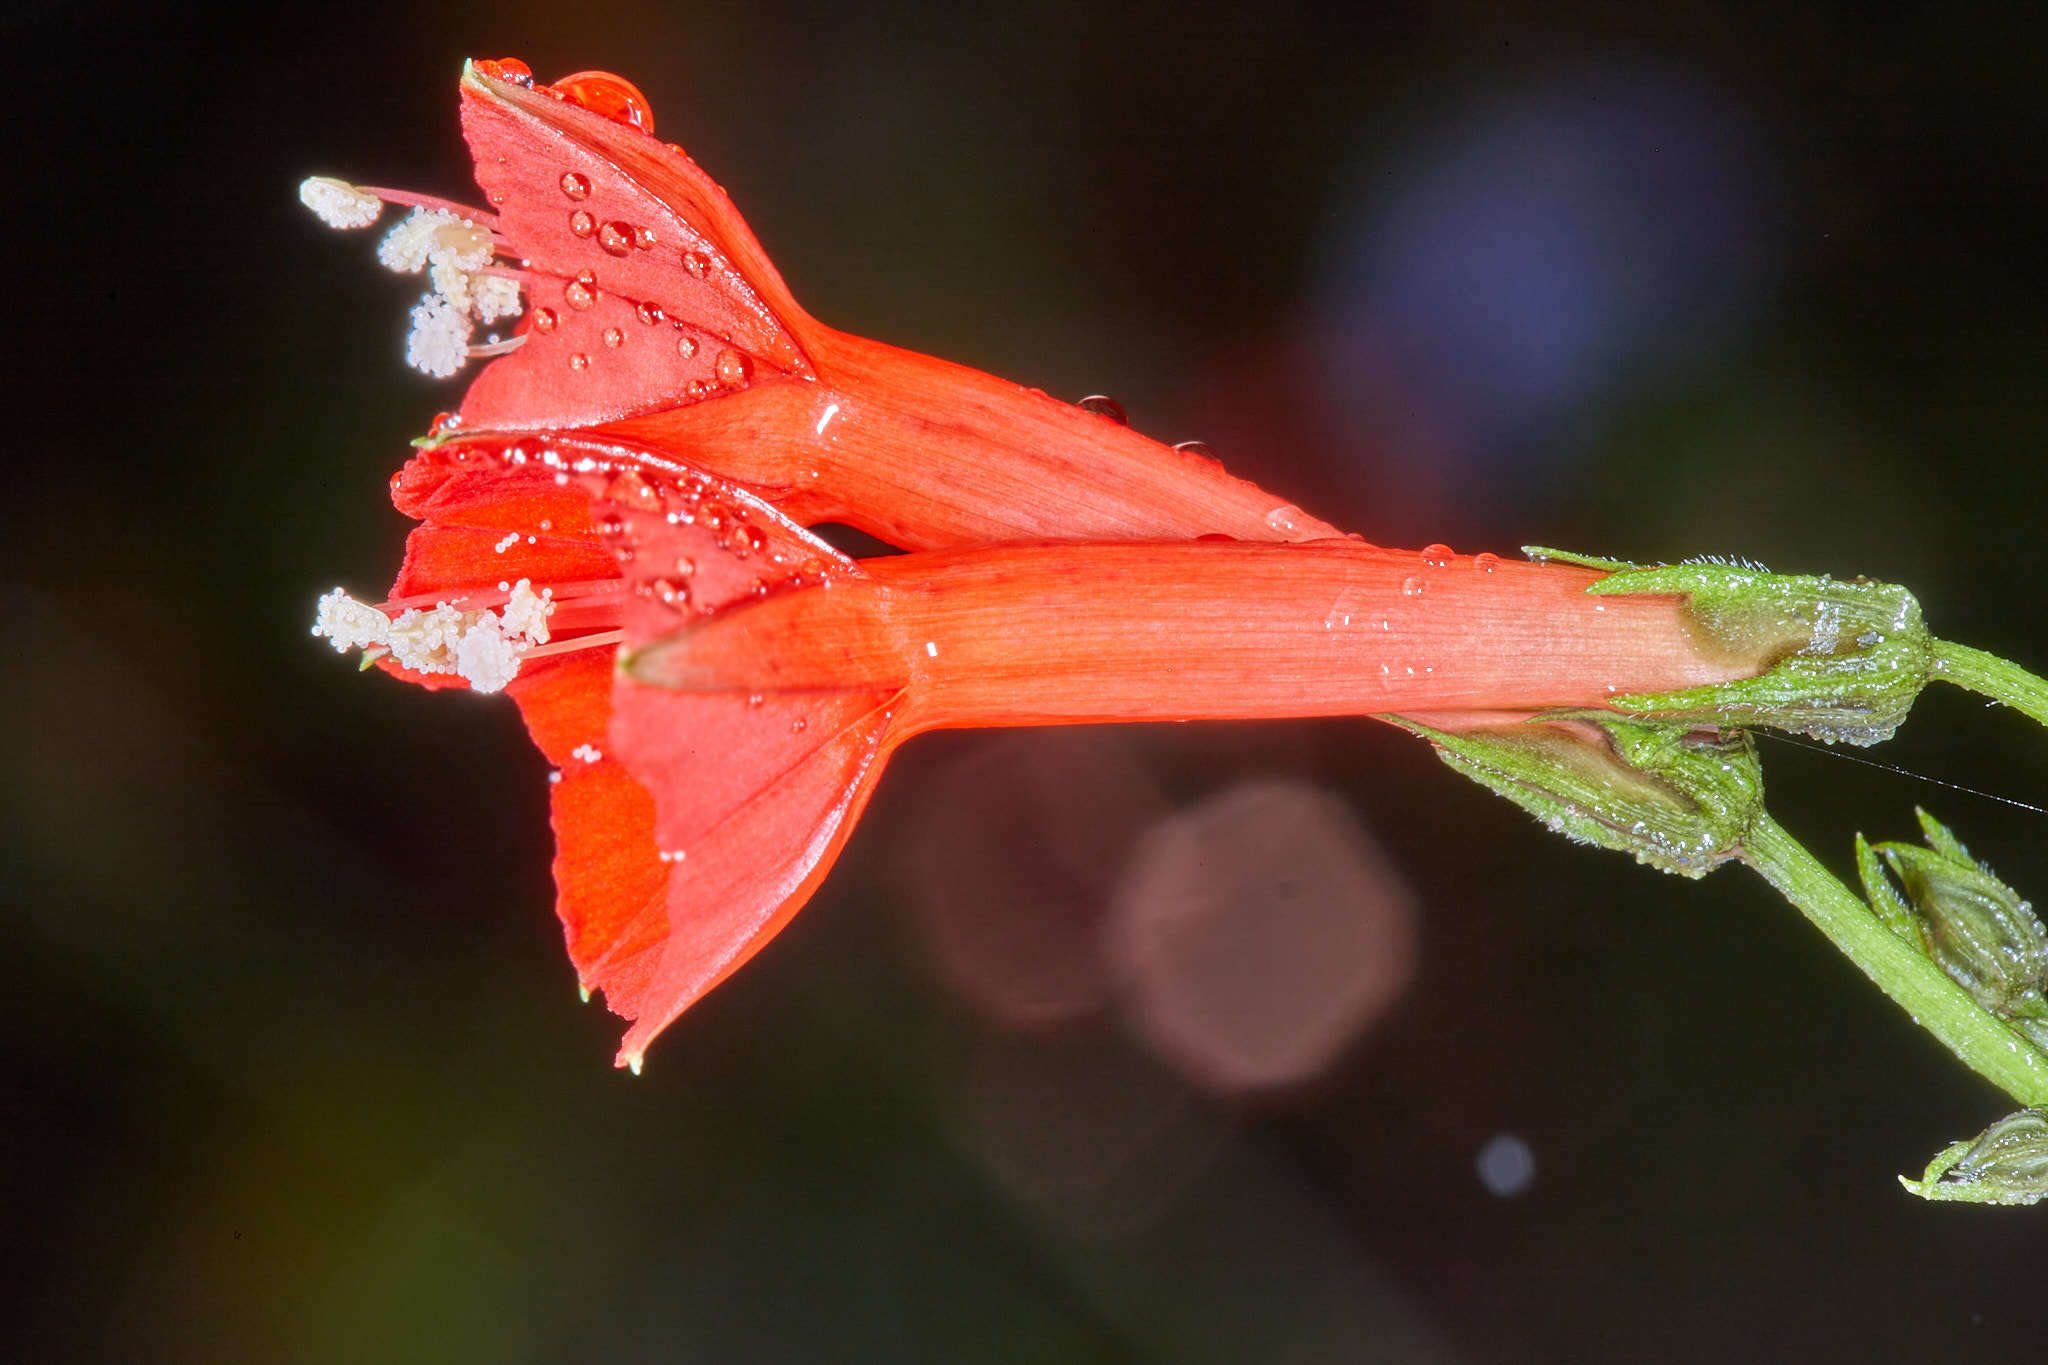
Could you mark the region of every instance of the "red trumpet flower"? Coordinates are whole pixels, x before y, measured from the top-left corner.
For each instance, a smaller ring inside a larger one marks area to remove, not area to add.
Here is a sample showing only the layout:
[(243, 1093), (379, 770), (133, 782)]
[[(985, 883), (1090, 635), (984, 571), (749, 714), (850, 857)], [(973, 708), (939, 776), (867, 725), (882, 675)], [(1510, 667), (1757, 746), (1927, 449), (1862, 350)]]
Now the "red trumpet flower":
[[(1110, 418), (970, 370), (829, 330), (800, 310), (730, 202), (677, 147), (654, 140), (647, 102), (625, 82), (595, 72), (536, 87), (519, 63), (472, 65), (461, 80), (463, 123), (491, 212), (321, 178), (301, 196), (336, 226), (367, 226), (386, 200), (414, 206), (381, 253), (395, 269), (430, 269), (435, 290), (414, 311), (413, 360), (434, 373), (489, 359), (459, 408), (392, 483), (399, 510), (420, 520), (390, 599), (373, 608), (330, 594), (314, 631), (421, 683), (507, 689), (558, 772), (553, 798), (559, 909), (580, 981), (631, 1022), (619, 1061), (636, 1067), (651, 1037), (786, 924), (825, 873), (894, 745), (923, 728), (1084, 720), (1595, 708), (1617, 692), (1663, 692), (1750, 676), (1771, 658), (1704, 640), (1675, 597), (1587, 598), (1599, 571), (1372, 549), (1191, 452), (1151, 442)], [(856, 566), (803, 527), (840, 520), (922, 554)], [(519, 314), (517, 330), (471, 346), (474, 327)], [(619, 644), (634, 648), (629, 675), (613, 668)]]

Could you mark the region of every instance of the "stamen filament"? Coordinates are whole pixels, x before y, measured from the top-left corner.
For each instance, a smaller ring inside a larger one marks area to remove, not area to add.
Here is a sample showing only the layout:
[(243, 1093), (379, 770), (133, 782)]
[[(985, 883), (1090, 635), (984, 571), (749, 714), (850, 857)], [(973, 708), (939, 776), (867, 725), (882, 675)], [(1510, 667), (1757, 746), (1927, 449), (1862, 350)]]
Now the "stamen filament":
[(402, 206), (447, 212), (491, 230), (496, 237), (498, 219), (497, 215), (470, 207), (454, 201), (410, 191), (370, 185), (355, 186), (361, 192), (372, 195), (385, 202)]
[(624, 631), (616, 629), (603, 632), (580, 636), (530, 648), (523, 652), (522, 659), (528, 660), (602, 646), (616, 646), (624, 642)]

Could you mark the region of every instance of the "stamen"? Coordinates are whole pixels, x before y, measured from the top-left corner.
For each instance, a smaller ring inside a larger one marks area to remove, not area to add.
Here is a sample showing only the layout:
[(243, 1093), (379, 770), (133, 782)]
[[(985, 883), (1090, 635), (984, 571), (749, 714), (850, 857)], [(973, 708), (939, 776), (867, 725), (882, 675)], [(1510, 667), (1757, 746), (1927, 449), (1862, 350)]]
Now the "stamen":
[(302, 182), (299, 192), (302, 203), (330, 227), (343, 230), (361, 229), (374, 223), (381, 213), (382, 200), (376, 193), (364, 190), (335, 177), (313, 176)]
[(517, 279), (504, 275), (479, 273), (471, 276), (468, 283), (471, 306), (479, 320), (486, 324), (518, 315), (524, 309), (520, 297), (520, 284)]
[(618, 645), (623, 643), (625, 638), (623, 629), (583, 635), (526, 650), (523, 657), (531, 659), (572, 652), (593, 647)]
[(509, 589), (502, 611), (466, 610), (444, 601), (427, 610), (407, 607), (395, 620), (378, 609), (356, 601), (339, 588), (321, 598), (312, 634), (330, 639), (340, 653), (352, 648), (387, 652), (403, 667), (422, 673), (453, 673), (466, 679), (475, 691), (499, 691), (516, 676), (522, 659), (550, 641), (549, 618), (554, 608), (550, 598), (534, 592), (529, 580), (521, 579)]
[(471, 345), (466, 348), (466, 356), (470, 359), (484, 359), (510, 354), (524, 344), (527, 339), (525, 333), (507, 338), (478, 345)]
[(464, 311), (442, 294), (425, 295), (411, 311), (412, 330), (407, 340), (406, 363), (433, 377), (446, 378), (458, 372), (467, 360), (472, 324)]
[(424, 268), (436, 246), (436, 231), (442, 227), (462, 225), (463, 219), (446, 210), (415, 209), (387, 233), (378, 250), (379, 261), (395, 273), (417, 273)]
[(350, 186), (358, 192), (374, 197), (386, 203), (444, 213), (456, 218), (488, 226), (495, 230), (498, 220), (496, 215), (452, 201), (411, 191), (378, 186)]

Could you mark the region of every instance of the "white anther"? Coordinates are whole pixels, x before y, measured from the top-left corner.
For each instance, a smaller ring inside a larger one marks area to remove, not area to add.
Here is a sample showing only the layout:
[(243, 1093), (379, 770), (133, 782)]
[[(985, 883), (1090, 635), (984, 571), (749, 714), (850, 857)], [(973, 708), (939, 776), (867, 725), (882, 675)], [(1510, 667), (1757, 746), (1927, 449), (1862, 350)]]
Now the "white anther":
[(330, 639), (339, 652), (352, 648), (388, 652), (395, 662), (415, 672), (458, 674), (480, 693), (500, 690), (517, 675), (521, 657), (527, 649), (548, 641), (547, 617), (554, 604), (532, 590), (529, 579), (517, 581), (500, 613), (487, 609), (466, 612), (444, 602), (429, 610), (407, 609), (395, 620), (336, 589), (321, 598), (312, 634)]
[(333, 177), (313, 176), (302, 182), (298, 192), (302, 203), (330, 227), (345, 230), (360, 229), (371, 225), (380, 215), (383, 204), (381, 200), (345, 181)]
[(391, 229), (380, 245), (378, 253), (380, 262), (396, 273), (416, 274), (427, 265), (430, 254), (434, 249), (436, 232), (442, 226), (461, 226), (463, 221), (445, 210), (417, 208)]
[(471, 277), (468, 282), (471, 306), (480, 320), (485, 323), (516, 316), (522, 311), (519, 281), (501, 276), (484, 275)]
[(408, 338), (406, 357), (408, 364), (431, 376), (445, 378), (456, 374), (467, 360), (472, 324), (463, 310), (442, 295), (426, 295), (411, 311), (412, 330)]

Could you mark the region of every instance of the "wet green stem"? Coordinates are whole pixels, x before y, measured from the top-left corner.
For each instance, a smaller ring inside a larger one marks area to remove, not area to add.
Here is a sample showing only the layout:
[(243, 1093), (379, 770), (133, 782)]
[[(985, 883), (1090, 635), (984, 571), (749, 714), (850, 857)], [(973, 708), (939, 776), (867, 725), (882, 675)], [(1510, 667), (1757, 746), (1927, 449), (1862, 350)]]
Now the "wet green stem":
[(2048, 681), (1995, 655), (1970, 647), (1936, 639), (1931, 641), (1934, 674), (1957, 685), (2017, 709), (2037, 722), (2048, 726)]
[[(2048, 1106), (2048, 1058), (1983, 1009), (1930, 958), (1886, 927), (1863, 901), (1841, 883), (1778, 824), (1760, 812), (1743, 842), (1744, 857), (1767, 881), (1805, 914), (1854, 964), (1966, 1064), (2026, 1106)], [(1980, 659), (2002, 663), (1976, 651), (1964, 650)]]

